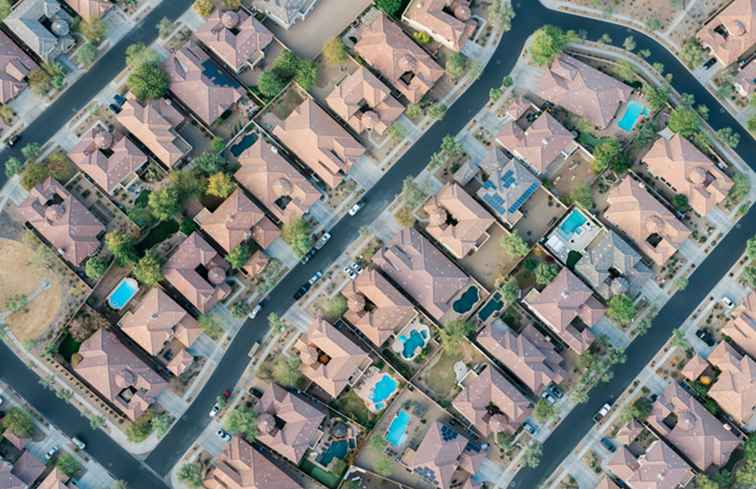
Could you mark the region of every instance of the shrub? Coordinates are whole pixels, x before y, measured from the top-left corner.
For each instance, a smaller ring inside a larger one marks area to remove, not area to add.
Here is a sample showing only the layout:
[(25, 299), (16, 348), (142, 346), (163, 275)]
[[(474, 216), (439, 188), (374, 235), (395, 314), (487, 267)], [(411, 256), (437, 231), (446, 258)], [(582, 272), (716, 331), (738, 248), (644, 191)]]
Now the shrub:
[(224, 418), (224, 426), (225, 430), (232, 434), (242, 434), (246, 440), (250, 442), (254, 441), (257, 435), (257, 419), (256, 412), (243, 404), (240, 404)]
[(375, 0), (375, 5), (381, 10), (393, 18), (398, 19), (403, 9), (403, 4), (402, 0)]
[(208, 17), (213, 11), (215, 7), (213, 0), (196, 0), (194, 3), (192, 8), (200, 15), (204, 17)]
[(432, 42), (432, 38), (431, 37), (427, 32), (423, 31), (415, 31), (412, 36), (415, 41), (422, 45), (424, 45), (428, 44)]
[(198, 324), (205, 334), (207, 334), (211, 339), (216, 340), (220, 339), (224, 331), (224, 330), (217, 317), (213, 315), (209, 314), (202, 314), (198, 319)]
[(35, 431), (35, 427), (34, 422), (30, 414), (25, 410), (16, 406), (14, 406), (7, 409), (5, 416), (0, 422), (3, 428), (4, 429), (8, 429), (17, 436), (23, 438), (31, 438)]
[(127, 79), (127, 84), (130, 91), (141, 101), (152, 99), (160, 99), (166, 94), (169, 84), (169, 80), (168, 76), (158, 62), (145, 62), (136, 66), (129, 75)]
[(625, 326), (631, 323), (635, 318), (637, 313), (635, 304), (631, 298), (625, 294), (616, 294), (610, 298), (608, 305), (608, 309), (607, 313), (609, 317), (621, 324), (619, 325)]
[(100, 17), (94, 17), (89, 20), (85, 20), (80, 23), (80, 29), (82, 34), (88, 42), (96, 46), (102, 43), (106, 35), (106, 27), (103, 21)]
[(23, 166), (22, 162), (18, 159), (14, 157), (11, 157), (6, 160), (5, 165), (5, 174), (7, 178), (11, 178), (15, 175), (21, 170)]
[(95, 281), (97, 281), (104, 275), (107, 270), (109, 263), (109, 261), (97, 256), (94, 256), (89, 258), (86, 262), (85, 267), (85, 273), (87, 277)]
[(301, 217), (285, 223), (284, 224), (281, 230), (281, 236), (286, 243), (290, 245), (296, 255), (300, 257), (305, 255), (312, 246), (311, 230), (309, 224)]
[(347, 299), (341, 294), (340, 293), (328, 298), (324, 298), (319, 305), (320, 310), (324, 318), (328, 319), (329, 321), (334, 322), (341, 318), (347, 310)]
[(219, 172), (210, 176), (208, 180), (207, 191), (209, 195), (218, 197), (224, 199), (231, 195), (236, 188), (234, 181), (225, 173)]
[(163, 276), (161, 270), (161, 262), (158, 256), (149, 250), (135, 265), (132, 271), (136, 279), (140, 282), (149, 287), (155, 285), (163, 279)]
[(68, 477), (72, 477), (79, 473), (82, 467), (79, 461), (72, 455), (68, 453), (62, 453), (58, 458), (55, 465), (59, 469)]
[(288, 82), (273, 71), (266, 71), (259, 77), (257, 88), (264, 97), (271, 99), (283, 90)]
[(249, 260), (252, 255), (252, 249), (250, 245), (243, 243), (230, 250), (226, 257), (226, 261), (230, 264), (233, 269), (241, 269)]
[(340, 37), (333, 37), (328, 41), (323, 50), (323, 55), (327, 63), (333, 65), (341, 65), (347, 62), (348, 56), (346, 49), (343, 42)]
[(565, 32), (557, 27), (551, 25), (547, 25), (538, 30), (534, 35), (530, 50), (530, 55), (536, 65), (543, 66), (548, 66), (563, 51), (567, 44), (577, 39), (577, 35), (571, 31)]
[(517, 258), (526, 256), (529, 252), (530, 248), (526, 241), (516, 232), (511, 232), (503, 237), (500, 242), (501, 245), (507, 255)]
[(467, 65), (467, 58), (462, 54), (456, 52), (449, 56), (446, 62), (446, 70), (450, 77), (454, 79), (458, 79), (464, 75), (465, 69)]

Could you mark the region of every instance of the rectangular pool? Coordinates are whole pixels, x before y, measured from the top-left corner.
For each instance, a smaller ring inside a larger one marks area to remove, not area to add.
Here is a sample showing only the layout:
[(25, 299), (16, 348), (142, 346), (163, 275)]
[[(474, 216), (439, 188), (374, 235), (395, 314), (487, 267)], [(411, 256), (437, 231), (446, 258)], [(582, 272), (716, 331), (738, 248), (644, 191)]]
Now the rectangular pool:
[(385, 436), (386, 441), (395, 448), (399, 448), (405, 439), (411, 418), (410, 414), (406, 411), (402, 409), (394, 417), (389, 426)]
[(622, 118), (616, 124), (624, 131), (628, 133), (632, 132), (639, 119), (646, 117), (649, 113), (649, 109), (642, 104), (636, 101), (630, 101)]

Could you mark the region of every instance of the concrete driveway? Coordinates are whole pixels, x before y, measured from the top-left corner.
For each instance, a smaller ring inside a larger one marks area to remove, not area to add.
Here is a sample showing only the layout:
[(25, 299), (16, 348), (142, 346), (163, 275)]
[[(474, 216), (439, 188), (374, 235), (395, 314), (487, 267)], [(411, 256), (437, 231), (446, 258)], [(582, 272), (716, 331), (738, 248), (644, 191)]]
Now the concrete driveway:
[(266, 26), (273, 31), (278, 38), (299, 56), (314, 58), (319, 54), (327, 41), (341, 32), (365, 9), (371, 4), (373, 0), (320, 0), (319, 3), (306, 19), (297, 23), (287, 31), (270, 20), (266, 22)]

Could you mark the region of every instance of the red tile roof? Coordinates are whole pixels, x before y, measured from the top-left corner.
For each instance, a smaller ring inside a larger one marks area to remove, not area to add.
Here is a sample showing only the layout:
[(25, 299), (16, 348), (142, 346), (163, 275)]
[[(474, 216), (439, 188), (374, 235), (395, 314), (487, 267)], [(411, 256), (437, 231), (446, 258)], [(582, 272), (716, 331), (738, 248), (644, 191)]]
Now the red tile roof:
[(203, 483), (206, 489), (304, 489), (301, 485), (259, 451), (239, 436), (235, 436), (225, 447), (214, 467), (210, 471)]
[(247, 66), (253, 66), (264, 57), (263, 51), (273, 40), (273, 34), (253, 16), (248, 15), (243, 9), (238, 11), (215, 9), (202, 26), (195, 32), (195, 36), (217, 56), (236, 72), (240, 72)]
[(9, 102), (17, 96), (26, 88), (27, 84), (26, 79), (30, 72), (38, 68), (36, 62), (19, 47), (5, 34), (0, 31), (0, 103), (5, 104)]

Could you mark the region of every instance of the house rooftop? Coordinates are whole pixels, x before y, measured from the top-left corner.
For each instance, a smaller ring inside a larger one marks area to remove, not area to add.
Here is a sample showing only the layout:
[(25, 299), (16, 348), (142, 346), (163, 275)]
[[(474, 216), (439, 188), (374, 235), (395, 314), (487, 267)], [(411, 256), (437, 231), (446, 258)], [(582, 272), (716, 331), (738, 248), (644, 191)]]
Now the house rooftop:
[(708, 361), (720, 370), (719, 376), (708, 392), (709, 396), (717, 402), (727, 414), (731, 416), (742, 425), (748, 425), (754, 413), (756, 406), (756, 362), (748, 356), (740, 353), (727, 342), (721, 341), (708, 357)]
[(657, 439), (650, 444), (643, 455), (636, 457), (626, 446), (622, 446), (611, 458), (608, 463), (608, 469), (619, 477), (633, 489), (674, 489), (685, 486), (692, 480), (695, 475), (688, 463), (683, 459), (670, 447), (662, 441)]
[(37, 489), (71, 489), (75, 486), (70, 486), (67, 482), (71, 479), (57, 467), (56, 467), (49, 473), (37, 487)]
[(45, 471), (45, 464), (28, 450), (24, 450), (19, 458), (15, 462), (11, 471), (12, 475), (25, 484), (23, 487), (32, 486), (35, 482)]
[(722, 328), (722, 333), (730, 337), (735, 344), (753, 358), (756, 359), (756, 291), (751, 291), (740, 306), (733, 312), (732, 319)]
[(18, 46), (17, 46), (13, 40), (4, 33), (0, 32), (0, 103), (6, 104), (19, 95), (27, 87), (27, 78), (30, 72), (38, 68), (37, 63)]
[(86, 21), (90, 21), (94, 19), (103, 17), (113, 6), (113, 3), (106, 0), (65, 0), (68, 5), (75, 11)]
[(229, 10), (215, 9), (200, 28), (195, 32), (195, 36), (211, 51), (220, 59), (236, 72), (241, 72), (246, 66), (253, 66), (264, 58), (263, 50), (273, 41), (273, 34), (260, 22), (253, 16), (249, 15), (243, 10)]
[(28, 485), (12, 473), (13, 467), (10, 463), (0, 458), (0, 487), (3, 489), (28, 489)]
[[(73, 19), (61, 6), (58, 0), (25, 0), (16, 3), (12, 11), (3, 21), (10, 30), (29, 48), (45, 62), (53, 62), (59, 56), (73, 47), (75, 42), (70, 33), (73, 23)], [(55, 33), (51, 28), (55, 24)]]
[(697, 37), (703, 46), (710, 48), (712, 52), (719, 60), (723, 64), (727, 66), (736, 61), (752, 47), (756, 42), (756, 0), (735, 0), (712, 19), (698, 32)]
[(297, 21), (304, 20), (313, 9), (319, 0), (252, 0), (252, 6), (257, 10), (266, 14), (277, 23), (287, 29), (294, 25)]
[(496, 137), (496, 141), (514, 155), (528, 164), (538, 174), (546, 173), (550, 166), (560, 158), (572, 152), (576, 147), (573, 134), (565, 128), (548, 112), (543, 112), (524, 132), (516, 121), (506, 122)]
[(469, 440), (448, 425), (436, 420), (430, 426), (419, 446), (414, 450), (408, 450), (404, 455), (404, 461), (413, 472), (443, 489), (450, 489), (455, 473), (461, 468), (471, 469), (471, 462), (470, 458), (476, 456), (466, 451)]
[(541, 185), (540, 180), (523, 165), (519, 160), (506, 157), (501, 149), (494, 147), (486, 153), (484, 158), (480, 163), (480, 168), (485, 174), (483, 185), (477, 190), (477, 195), (503, 222), (511, 227), (518, 223), (523, 215), (520, 209), (537, 190)]
[(411, 25), (429, 34), (440, 43), (454, 51), (461, 51), (465, 43), (475, 28), (477, 22), (473, 19), (469, 0), (414, 0), (407, 6), (402, 18)]

